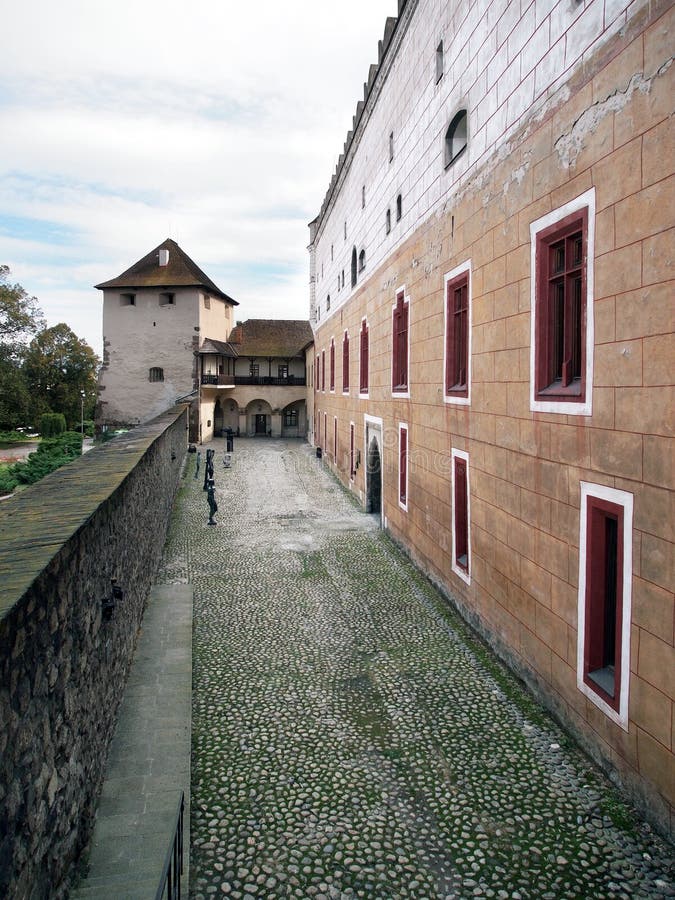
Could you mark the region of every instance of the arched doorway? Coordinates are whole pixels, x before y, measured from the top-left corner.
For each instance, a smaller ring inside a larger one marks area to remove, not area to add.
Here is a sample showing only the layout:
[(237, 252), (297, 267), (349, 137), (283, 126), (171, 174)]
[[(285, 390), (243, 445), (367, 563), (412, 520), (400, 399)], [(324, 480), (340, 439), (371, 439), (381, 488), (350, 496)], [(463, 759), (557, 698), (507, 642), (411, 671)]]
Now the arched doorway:
[(372, 437), (368, 451), (366, 476), (367, 486), (366, 511), (373, 514), (381, 515), (381, 493), (382, 489), (381, 458), (378, 443), (375, 437)]

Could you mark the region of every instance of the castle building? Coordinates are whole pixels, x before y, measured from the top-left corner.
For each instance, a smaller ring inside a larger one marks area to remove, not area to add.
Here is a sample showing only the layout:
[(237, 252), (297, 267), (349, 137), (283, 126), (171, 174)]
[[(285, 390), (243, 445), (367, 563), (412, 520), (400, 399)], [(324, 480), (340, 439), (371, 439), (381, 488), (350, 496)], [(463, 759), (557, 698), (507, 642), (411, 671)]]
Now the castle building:
[(147, 422), (180, 400), (191, 400), (190, 440), (207, 441), (229, 429), (241, 435), (305, 437), (307, 428), (305, 355), (313, 337), (309, 321), (261, 320), (233, 321), (233, 309), (239, 304), (220, 289), (173, 240), (169, 238), (119, 276), (96, 286), (104, 294), (103, 309), (104, 359), (100, 377), (97, 425), (100, 430), (123, 428)]
[(319, 214), (310, 225), (310, 314), (315, 334), (312, 438), (338, 477), (453, 600), (464, 614), (661, 829), (670, 833), (675, 790), (673, 771), (674, 702), (672, 291), (673, 160), (672, 3), (544, 0), (526, 4), (495, 0), (470, 4), (432, 0), (399, 0), (399, 18), (389, 20)]

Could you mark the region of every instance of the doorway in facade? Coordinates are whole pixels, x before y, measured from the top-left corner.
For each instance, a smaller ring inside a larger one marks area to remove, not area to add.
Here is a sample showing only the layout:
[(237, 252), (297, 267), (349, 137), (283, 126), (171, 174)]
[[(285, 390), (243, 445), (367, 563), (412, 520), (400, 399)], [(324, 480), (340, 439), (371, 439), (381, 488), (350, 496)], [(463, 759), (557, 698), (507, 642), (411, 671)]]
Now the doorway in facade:
[(267, 434), (266, 414), (255, 414), (255, 435), (263, 435)]
[(377, 441), (374, 437), (369, 445), (367, 464), (367, 498), (366, 509), (369, 513), (381, 515), (381, 493), (382, 489), (381, 470), (381, 459)]

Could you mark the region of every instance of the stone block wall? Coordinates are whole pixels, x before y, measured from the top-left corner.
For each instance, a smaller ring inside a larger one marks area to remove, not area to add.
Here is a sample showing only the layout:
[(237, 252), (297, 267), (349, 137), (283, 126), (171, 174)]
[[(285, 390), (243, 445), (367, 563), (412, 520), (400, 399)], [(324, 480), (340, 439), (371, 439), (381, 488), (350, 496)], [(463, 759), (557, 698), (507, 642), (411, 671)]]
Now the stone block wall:
[[(20, 900), (65, 897), (68, 873), (90, 836), (110, 742), (151, 583), (163, 546), (187, 443), (187, 408), (179, 407), (89, 453), (0, 505), (0, 832), (0, 896)], [(111, 595), (111, 578), (115, 578), (125, 594), (107, 621), (103, 616), (101, 600)]]

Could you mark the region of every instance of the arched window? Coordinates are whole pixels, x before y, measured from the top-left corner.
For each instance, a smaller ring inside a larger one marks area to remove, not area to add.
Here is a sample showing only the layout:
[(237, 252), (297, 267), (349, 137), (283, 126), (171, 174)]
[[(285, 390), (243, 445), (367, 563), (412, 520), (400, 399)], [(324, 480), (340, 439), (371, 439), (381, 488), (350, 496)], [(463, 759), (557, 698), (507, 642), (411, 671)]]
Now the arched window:
[(352, 287), (356, 286), (357, 282), (357, 252), (354, 246), (352, 250), (351, 261), (351, 285)]
[(468, 118), (466, 108), (458, 112), (453, 118), (447, 130), (445, 138), (445, 164), (446, 168), (455, 162), (467, 147), (468, 137)]
[(396, 222), (400, 221), (402, 216), (402, 194), (398, 194), (396, 202)]
[(391, 230), (391, 213), (390, 209), (387, 209), (385, 219), (386, 234), (389, 234)]
[(361, 249), (359, 256), (359, 272), (364, 271), (366, 263), (366, 258), (365, 249)]
[(162, 367), (153, 367), (149, 369), (149, 382), (164, 382), (164, 375)]

